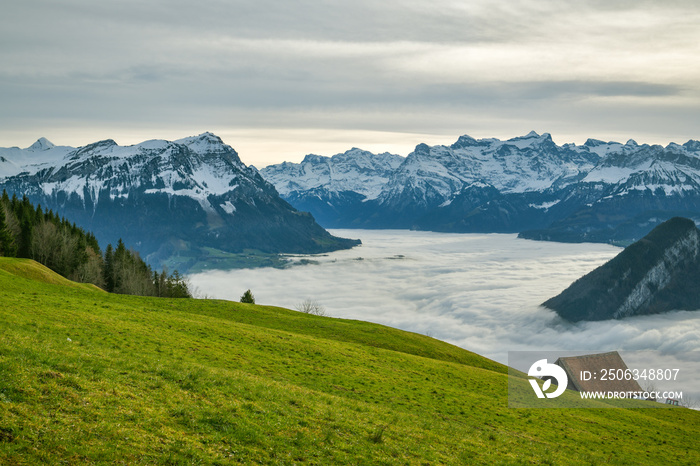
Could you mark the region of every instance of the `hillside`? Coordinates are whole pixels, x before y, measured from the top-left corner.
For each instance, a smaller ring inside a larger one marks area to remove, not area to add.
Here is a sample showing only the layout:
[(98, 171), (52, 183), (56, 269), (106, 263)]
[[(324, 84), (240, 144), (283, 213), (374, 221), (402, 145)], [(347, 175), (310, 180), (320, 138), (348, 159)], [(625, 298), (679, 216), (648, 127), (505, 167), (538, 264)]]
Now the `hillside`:
[(508, 409), (506, 367), (469, 352), (428, 337), (363, 322), (313, 316), (278, 308), (220, 301), (180, 300), (107, 294), (83, 285), (66, 286), (64, 281), (33, 262), (0, 257), (0, 464), (234, 464), (696, 464), (700, 461), (697, 434), (700, 429), (700, 413), (685, 409)]
[(655, 314), (677, 310), (700, 310), (700, 231), (692, 220), (676, 217), (661, 224), (640, 240), (629, 246), (614, 258), (576, 281), (560, 294), (546, 301), (543, 306), (553, 309), (562, 317), (571, 321), (617, 319), (635, 315)]

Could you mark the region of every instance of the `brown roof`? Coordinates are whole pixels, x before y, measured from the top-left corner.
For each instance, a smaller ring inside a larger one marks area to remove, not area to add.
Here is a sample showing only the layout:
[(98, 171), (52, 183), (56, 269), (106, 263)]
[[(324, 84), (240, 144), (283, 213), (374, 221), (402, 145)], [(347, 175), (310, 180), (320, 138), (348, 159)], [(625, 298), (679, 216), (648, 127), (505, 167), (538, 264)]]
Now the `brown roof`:
[[(598, 391), (614, 391), (637, 392), (643, 391), (637, 381), (624, 379), (625, 372), (629, 369), (617, 351), (605, 353), (570, 357), (560, 357), (555, 363), (564, 369), (569, 379), (568, 388), (583, 392)], [(581, 375), (584, 370), (590, 373), (590, 380), (582, 380)], [(615, 376), (621, 375), (623, 380), (611, 380), (611, 371)], [(607, 380), (602, 379), (607, 375)]]

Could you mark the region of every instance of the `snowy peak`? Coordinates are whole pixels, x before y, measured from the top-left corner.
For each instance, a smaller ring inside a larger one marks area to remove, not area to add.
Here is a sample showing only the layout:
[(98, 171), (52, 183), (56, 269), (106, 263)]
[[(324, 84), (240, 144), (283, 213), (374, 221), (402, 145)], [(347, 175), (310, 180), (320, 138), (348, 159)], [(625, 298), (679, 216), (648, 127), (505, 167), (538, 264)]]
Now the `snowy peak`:
[(503, 141), (494, 138), (477, 140), (469, 136), (462, 136), (451, 146), (430, 146), (420, 143), (394, 174), (380, 196), (381, 200), (392, 205), (407, 204), (406, 196), (412, 196), (412, 202), (427, 207), (446, 204), (464, 188), (479, 183), (488, 184), (505, 193), (540, 192), (549, 189), (555, 184), (561, 186), (575, 182), (588, 170), (594, 166), (599, 156), (588, 151), (559, 147), (553, 141), (549, 133), (539, 134), (533, 131), (526, 135)]
[(551, 140), (551, 135), (548, 133), (544, 133), (540, 135), (533, 130), (526, 135), (518, 137), (513, 138), (508, 140), (509, 142), (514, 141), (538, 140)]
[(175, 144), (180, 144), (186, 146), (194, 152), (201, 154), (221, 152), (227, 150), (232, 150), (232, 148), (224, 143), (219, 137), (214, 134), (209, 132), (206, 132), (199, 135), (185, 138), (174, 141)]
[(43, 137), (41, 137), (33, 144), (28, 148), (27, 149), (31, 151), (43, 151), (51, 149), (55, 147), (55, 146), (52, 142), (47, 139)]
[(548, 143), (553, 143), (550, 133), (544, 133), (541, 135), (534, 131), (530, 131), (527, 135), (516, 137), (503, 141), (495, 138), (475, 139), (467, 135), (460, 136), (456, 142), (449, 147), (452, 149), (466, 149), (472, 147), (499, 147), (505, 145), (512, 145), (522, 149), (532, 146), (536, 146)]
[(478, 141), (470, 136), (466, 135), (461, 135), (458, 139), (451, 147), (453, 149), (457, 149), (466, 148), (479, 145), (481, 141)]
[(319, 196), (317, 190), (320, 189), (327, 193), (337, 193), (351, 191), (359, 194), (368, 199), (376, 198), (391, 174), (403, 161), (403, 157), (388, 153), (377, 154), (357, 148), (353, 148), (345, 152), (328, 157), (312, 154), (306, 155), (301, 163), (295, 163), (285, 162), (281, 164), (271, 165), (260, 170), (261, 175), (275, 186), (278, 192), (285, 197), (297, 192), (314, 190), (314, 196)]
[[(319, 164), (323, 164), (328, 163), (329, 159), (329, 158), (324, 156), (313, 154), (307, 154), (302, 161), (301, 164), (312, 164), (310, 165)], [(288, 163), (290, 162), (286, 162), (284, 163)]]
[(22, 172), (34, 173), (42, 169), (51, 167), (61, 163), (68, 153), (75, 149), (71, 147), (61, 146), (56, 146), (45, 138), (40, 138), (33, 144), (27, 148), (21, 149), (17, 147), (5, 148), (0, 148), (0, 182), (4, 177), (17, 175)]
[(582, 181), (586, 183), (604, 183), (612, 186), (611, 192), (617, 195), (625, 195), (633, 191), (641, 192), (645, 191), (662, 192), (666, 195), (671, 195), (675, 194), (684, 195), (691, 192), (700, 193), (700, 160), (694, 152), (686, 150), (686, 147), (671, 143), (665, 148), (659, 145), (636, 145), (626, 144), (618, 151), (611, 151), (592, 169), (588, 172)]
[[(330, 158), (309, 154), (301, 164), (283, 163), (260, 171), (293, 206), (309, 211), (328, 225), (341, 228), (362, 226), (372, 228), (420, 228), (437, 231), (462, 231), (534, 232), (527, 237), (541, 239), (562, 238), (566, 240), (631, 242), (647, 233), (652, 226), (668, 218), (664, 210), (693, 217), (700, 202), (700, 142), (690, 141), (683, 145), (671, 143), (667, 147), (629, 142), (625, 144), (588, 139), (584, 145), (554, 143), (550, 134), (532, 131), (526, 135), (504, 140), (493, 138), (477, 139), (465, 134), (450, 146), (420, 144), (403, 160), (396, 155), (391, 165), (378, 166), (379, 156), (365, 153), (355, 148)], [(553, 230), (543, 230), (563, 219), (567, 221)]]
[[(69, 156), (74, 159), (79, 159), (83, 154), (102, 155), (109, 155), (113, 153), (115, 148), (119, 147), (115, 141), (111, 139), (106, 139), (80, 147), (71, 152)], [(123, 155), (128, 155), (128, 152), (124, 152)]]
[(685, 150), (692, 152), (700, 152), (700, 141), (694, 140), (690, 140), (682, 146)]
[(604, 141), (596, 139), (588, 138), (584, 144), (585, 147), (595, 148), (606, 144)]

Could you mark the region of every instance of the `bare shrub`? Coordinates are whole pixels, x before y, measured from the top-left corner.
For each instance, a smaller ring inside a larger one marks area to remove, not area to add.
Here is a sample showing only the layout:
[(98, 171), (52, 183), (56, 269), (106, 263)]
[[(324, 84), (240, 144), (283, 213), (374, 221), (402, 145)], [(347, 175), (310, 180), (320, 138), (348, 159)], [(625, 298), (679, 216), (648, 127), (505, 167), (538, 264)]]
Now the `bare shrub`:
[(327, 314), (324, 306), (319, 303), (315, 300), (310, 299), (312, 298), (307, 298), (299, 303), (295, 306), (296, 310), (305, 313), (320, 316), (327, 316)]

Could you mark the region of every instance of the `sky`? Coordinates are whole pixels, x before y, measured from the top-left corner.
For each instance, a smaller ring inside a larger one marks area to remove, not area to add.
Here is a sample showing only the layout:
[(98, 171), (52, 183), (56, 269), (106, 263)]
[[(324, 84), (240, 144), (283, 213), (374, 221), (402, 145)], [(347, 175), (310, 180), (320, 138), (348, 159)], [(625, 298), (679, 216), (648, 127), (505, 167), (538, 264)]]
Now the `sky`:
[(335, 235), (362, 239), (362, 246), (315, 257), (317, 264), (291, 267), (283, 270), (266, 268), (207, 272), (189, 276), (193, 285), (209, 297), (238, 301), (246, 289), (251, 289), (258, 303), (295, 309), (305, 298), (318, 302), (330, 316), (368, 321), (431, 336), (503, 363), (509, 363), (509, 351), (578, 351), (585, 354), (624, 350), (628, 364), (656, 364), (661, 368), (680, 368), (685, 387), (691, 387), (694, 398), (700, 403), (700, 311), (682, 311), (610, 321), (567, 323), (539, 304), (564, 290), (574, 281), (617, 255), (621, 249), (610, 245), (586, 243), (570, 244), (524, 240), (513, 234), (455, 234), (413, 231), (333, 230)]
[(591, 0), (430, 0), (339, 1), (331, 0), (198, 0), (25, 0), (3, 4), (0, 26), (0, 147), (26, 147), (42, 136), (59, 145), (79, 146), (111, 137), (123, 146), (154, 138), (173, 140), (211, 130), (237, 150), (245, 163), (260, 167), (285, 160), (300, 161), (306, 153), (330, 155), (355, 147), (407, 155), (418, 143), (451, 144), (460, 136), (511, 138), (533, 131), (551, 133), (555, 143), (583, 143), (587, 138), (664, 144), (700, 138), (700, 5), (697, 1)]

